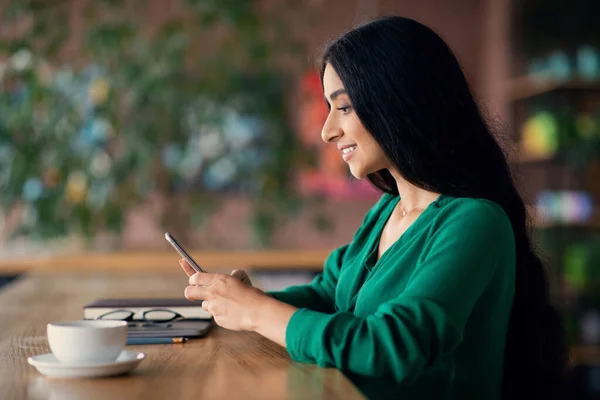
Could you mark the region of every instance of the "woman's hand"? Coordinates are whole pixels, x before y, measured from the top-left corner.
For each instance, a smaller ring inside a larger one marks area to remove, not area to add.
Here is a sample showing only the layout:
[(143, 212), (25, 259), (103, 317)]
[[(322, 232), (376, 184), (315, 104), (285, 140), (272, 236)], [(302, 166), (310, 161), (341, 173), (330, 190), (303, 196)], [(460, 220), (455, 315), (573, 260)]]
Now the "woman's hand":
[(265, 299), (270, 298), (261, 291), (242, 281), (248, 276), (240, 273), (233, 275), (209, 273), (195, 273), (189, 277), (189, 283), (184, 292), (186, 298), (190, 300), (202, 300), (202, 308), (211, 314), (218, 325), (231, 330), (244, 330), (249, 331), (254, 330), (256, 323), (256, 317)]
[(271, 296), (252, 286), (249, 278), (244, 270), (234, 270), (231, 275), (208, 273), (198, 273), (184, 260), (180, 260), (180, 264), (189, 277), (189, 285), (185, 290), (185, 297), (191, 300), (202, 300), (202, 307), (213, 316), (216, 323), (226, 329), (254, 331), (285, 347), (286, 343), (285, 338), (287, 326), (296, 308), (275, 299)]

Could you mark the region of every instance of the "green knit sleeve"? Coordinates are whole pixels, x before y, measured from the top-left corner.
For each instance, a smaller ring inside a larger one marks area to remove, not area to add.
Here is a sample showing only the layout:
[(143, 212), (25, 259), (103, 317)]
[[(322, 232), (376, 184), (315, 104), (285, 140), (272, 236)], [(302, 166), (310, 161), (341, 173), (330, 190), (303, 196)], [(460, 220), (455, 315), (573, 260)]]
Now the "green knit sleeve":
[(487, 202), (473, 202), (468, 203), (439, 223), (425, 245), (425, 249), (405, 290), (392, 300), (381, 304), (375, 313), (361, 318), (349, 312), (326, 314), (306, 309), (300, 309), (293, 315), (286, 330), (286, 343), (288, 352), (295, 361), (313, 363), (329, 367), (336, 367), (344, 372), (371, 377), (390, 377), (399, 382), (409, 382), (418, 377), (425, 368), (453, 350), (462, 340), (463, 331), (473, 308), (496, 272), (498, 264), (507, 265), (503, 260), (514, 258), (514, 238), (509, 220), (500, 207)]

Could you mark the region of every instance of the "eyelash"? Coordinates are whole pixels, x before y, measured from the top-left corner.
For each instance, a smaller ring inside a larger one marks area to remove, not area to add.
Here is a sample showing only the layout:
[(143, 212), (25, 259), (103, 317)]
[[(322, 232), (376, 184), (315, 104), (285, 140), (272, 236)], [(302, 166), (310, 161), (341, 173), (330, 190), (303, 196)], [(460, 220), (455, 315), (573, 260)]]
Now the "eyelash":
[(342, 111), (344, 115), (346, 115), (350, 113), (348, 112), (352, 110), (352, 107), (350, 106), (346, 106), (344, 107), (340, 107), (336, 109)]

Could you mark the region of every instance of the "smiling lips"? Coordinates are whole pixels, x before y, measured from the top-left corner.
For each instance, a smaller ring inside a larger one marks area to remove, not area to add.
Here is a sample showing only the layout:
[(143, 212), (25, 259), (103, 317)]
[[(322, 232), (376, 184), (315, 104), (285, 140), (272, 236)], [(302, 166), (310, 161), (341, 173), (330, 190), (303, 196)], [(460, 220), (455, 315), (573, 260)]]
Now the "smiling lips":
[(342, 157), (344, 161), (348, 162), (352, 156), (357, 147), (356, 145), (348, 145), (344, 146), (338, 146), (338, 148), (342, 153)]

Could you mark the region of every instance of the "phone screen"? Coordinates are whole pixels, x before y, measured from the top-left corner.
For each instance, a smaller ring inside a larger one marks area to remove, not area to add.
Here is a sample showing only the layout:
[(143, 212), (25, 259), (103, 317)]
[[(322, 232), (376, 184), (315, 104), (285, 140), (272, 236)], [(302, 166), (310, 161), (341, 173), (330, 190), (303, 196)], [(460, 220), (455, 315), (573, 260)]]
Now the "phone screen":
[(195, 261), (183, 248), (169, 232), (165, 232), (165, 238), (175, 249), (191, 266), (195, 270), (198, 272), (205, 272)]

